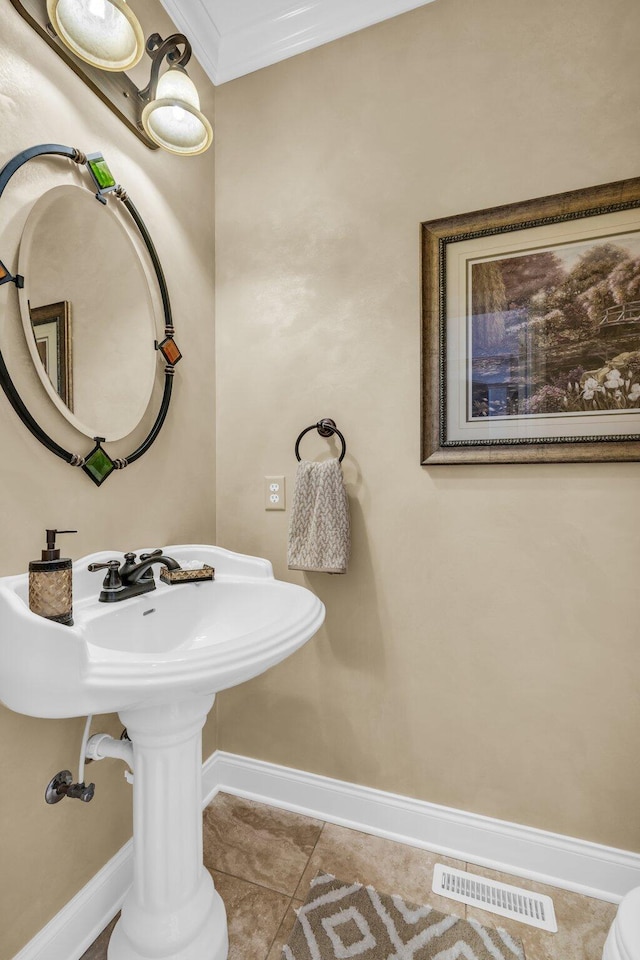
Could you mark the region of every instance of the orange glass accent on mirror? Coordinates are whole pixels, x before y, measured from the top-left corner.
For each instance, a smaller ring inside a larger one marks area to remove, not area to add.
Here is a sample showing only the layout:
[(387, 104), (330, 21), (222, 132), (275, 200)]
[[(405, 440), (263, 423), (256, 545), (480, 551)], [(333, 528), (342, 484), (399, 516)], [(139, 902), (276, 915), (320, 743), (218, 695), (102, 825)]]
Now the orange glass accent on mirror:
[(173, 338), (167, 338), (158, 345), (158, 349), (161, 351), (167, 362), (171, 365), (174, 365), (183, 357)]
[(0, 259), (0, 285), (9, 282), (14, 282), (17, 288), (22, 288), (24, 285), (24, 278), (20, 275), (16, 275), (15, 278)]

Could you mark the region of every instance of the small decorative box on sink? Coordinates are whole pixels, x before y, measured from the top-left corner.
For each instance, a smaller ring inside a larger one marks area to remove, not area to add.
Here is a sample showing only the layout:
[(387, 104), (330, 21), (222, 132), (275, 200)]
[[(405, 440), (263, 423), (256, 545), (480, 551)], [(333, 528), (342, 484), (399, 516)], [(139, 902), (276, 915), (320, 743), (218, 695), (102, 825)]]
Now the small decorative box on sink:
[(160, 579), (165, 583), (170, 584), (207, 581), (215, 579), (215, 569), (204, 562), (199, 568), (171, 570), (164, 566), (161, 568)]

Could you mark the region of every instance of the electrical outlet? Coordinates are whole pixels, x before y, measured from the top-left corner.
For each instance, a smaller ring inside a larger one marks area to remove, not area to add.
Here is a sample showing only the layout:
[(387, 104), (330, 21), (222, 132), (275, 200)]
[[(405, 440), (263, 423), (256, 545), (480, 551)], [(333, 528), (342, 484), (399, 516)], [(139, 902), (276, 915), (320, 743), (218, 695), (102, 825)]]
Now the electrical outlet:
[(285, 510), (285, 479), (282, 475), (278, 477), (265, 477), (265, 510)]

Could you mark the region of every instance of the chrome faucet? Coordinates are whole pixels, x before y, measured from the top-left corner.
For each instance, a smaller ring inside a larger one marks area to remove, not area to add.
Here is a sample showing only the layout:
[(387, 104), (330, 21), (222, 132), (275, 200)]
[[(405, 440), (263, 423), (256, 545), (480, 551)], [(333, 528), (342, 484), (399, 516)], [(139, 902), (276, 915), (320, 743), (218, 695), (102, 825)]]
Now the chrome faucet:
[(125, 553), (122, 565), (117, 558), (103, 563), (93, 563), (88, 565), (88, 571), (93, 572), (104, 569), (108, 571), (103, 582), (102, 588), (99, 598), (99, 602), (116, 602), (157, 589), (152, 568), (154, 564), (159, 563), (166, 566), (170, 570), (180, 569), (180, 564), (174, 559), (164, 555), (161, 548), (150, 553), (141, 555), (138, 563), (134, 553)]

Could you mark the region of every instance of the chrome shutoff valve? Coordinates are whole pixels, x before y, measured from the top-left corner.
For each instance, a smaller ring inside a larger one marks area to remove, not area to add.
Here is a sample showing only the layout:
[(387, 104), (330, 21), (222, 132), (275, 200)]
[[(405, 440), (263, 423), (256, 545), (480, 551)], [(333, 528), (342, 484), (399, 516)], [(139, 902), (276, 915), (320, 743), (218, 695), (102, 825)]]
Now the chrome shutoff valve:
[(45, 794), (46, 803), (53, 804), (57, 803), (66, 796), (74, 799), (78, 799), (84, 802), (90, 802), (94, 796), (95, 790), (95, 784), (73, 783), (73, 779), (70, 771), (66, 770), (60, 772), (51, 780), (46, 789)]

